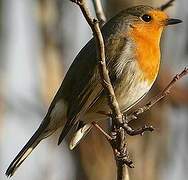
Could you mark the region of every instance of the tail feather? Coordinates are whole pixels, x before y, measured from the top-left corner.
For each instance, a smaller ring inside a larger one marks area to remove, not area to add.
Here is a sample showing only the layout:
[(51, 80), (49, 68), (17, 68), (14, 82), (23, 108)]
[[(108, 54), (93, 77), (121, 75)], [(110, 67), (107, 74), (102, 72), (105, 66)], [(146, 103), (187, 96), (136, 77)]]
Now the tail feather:
[(33, 150), (39, 143), (41, 140), (47, 136), (44, 137), (43, 134), (44, 136), (44, 130), (46, 126), (44, 127), (45, 126), (40, 126), (38, 129), (26, 144), (22, 149), (11, 163), (6, 171), (6, 173), (5, 173), (7, 177), (11, 177), (15, 172), (18, 168), (29, 155)]
[(89, 124), (84, 124), (83, 127), (79, 128), (73, 136), (69, 144), (70, 151), (71, 150), (73, 150), (80, 142), (90, 131), (92, 127), (92, 124), (91, 124), (87, 123)]

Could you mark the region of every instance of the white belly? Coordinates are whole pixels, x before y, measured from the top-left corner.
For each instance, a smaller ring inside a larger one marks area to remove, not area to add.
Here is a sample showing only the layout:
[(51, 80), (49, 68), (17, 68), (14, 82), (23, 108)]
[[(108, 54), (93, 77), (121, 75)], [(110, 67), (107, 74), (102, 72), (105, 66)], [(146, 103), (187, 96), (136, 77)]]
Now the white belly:
[[(132, 62), (127, 65), (128, 68), (121, 72), (121, 76), (119, 80), (120, 81), (115, 84), (115, 91), (116, 97), (120, 107), (120, 109), (122, 113), (128, 110), (142, 99), (147, 93), (150, 89), (154, 81), (152, 83), (144, 80), (146, 79), (143, 77), (143, 73), (139, 70), (137, 63), (133, 62)], [(105, 97), (100, 97), (97, 101), (84, 115), (83, 119), (90, 122), (95, 120), (106, 119), (106, 116), (102, 115), (102, 113), (98, 113), (101, 111), (106, 114), (110, 112), (112, 112), (111, 111), (108, 105), (107, 98)]]
[(142, 99), (147, 93), (150, 89), (151, 87), (152, 86), (147, 83), (149, 82), (143, 81), (139, 83), (133, 83), (131, 88), (127, 91), (122, 91), (121, 95), (118, 99), (119, 105), (122, 112), (124, 112), (128, 110)]
[[(132, 86), (127, 92), (126, 89), (121, 91), (121, 94), (118, 99), (117, 98), (120, 108), (120, 109), (122, 112), (122, 113), (126, 111), (136, 104), (136, 103), (140, 101), (149, 90), (152, 87), (150, 86), (149, 86), (147, 82), (141, 82), (143, 83), (136, 84), (132, 84)], [(111, 111), (106, 100), (104, 102), (104, 98), (102, 98), (87, 112), (86, 113), (82, 119), (87, 122), (91, 122), (97, 120), (102, 120), (108, 118), (103, 114), (106, 113), (106, 114), (109, 113)]]

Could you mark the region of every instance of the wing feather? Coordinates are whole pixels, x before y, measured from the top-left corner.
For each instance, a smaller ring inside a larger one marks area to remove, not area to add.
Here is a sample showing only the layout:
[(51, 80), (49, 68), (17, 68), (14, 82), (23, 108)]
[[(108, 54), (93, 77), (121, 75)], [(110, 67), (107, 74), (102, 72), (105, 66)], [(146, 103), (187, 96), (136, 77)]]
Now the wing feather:
[[(60, 137), (59, 142), (60, 143), (74, 124), (78, 121), (89, 108), (91, 108), (100, 97), (100, 94), (104, 92), (103, 88), (100, 82), (100, 76), (98, 70), (98, 63), (97, 58), (96, 47), (94, 39), (91, 39), (86, 45), (80, 52), (75, 59), (69, 70), (66, 75), (64, 80), (54, 100), (55, 101), (61, 98), (66, 102), (68, 107), (67, 114), (67, 121), (65, 126)], [(106, 53), (107, 69), (110, 65), (112, 71), (109, 71), (110, 78), (114, 87), (120, 75), (116, 73), (117, 62), (119, 58), (124, 47), (126, 46), (127, 42), (125, 35), (120, 33), (119, 29), (120, 25), (117, 19), (113, 19), (104, 26), (102, 30), (104, 41)], [(125, 62), (131, 60), (129, 59), (125, 60)], [(115, 20), (117, 22), (112, 22)]]

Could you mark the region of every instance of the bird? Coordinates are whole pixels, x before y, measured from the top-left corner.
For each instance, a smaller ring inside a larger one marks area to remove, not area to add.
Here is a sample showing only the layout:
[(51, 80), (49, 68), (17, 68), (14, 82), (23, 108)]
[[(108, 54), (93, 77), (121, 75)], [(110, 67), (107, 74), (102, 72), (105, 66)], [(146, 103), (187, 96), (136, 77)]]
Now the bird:
[[(123, 113), (127, 111), (136, 104), (148, 93), (156, 79), (159, 71), (161, 55), (160, 50), (160, 41), (163, 30), (169, 25), (177, 24), (183, 22), (179, 19), (170, 18), (167, 14), (159, 9), (144, 5), (138, 5), (123, 10), (109, 20), (101, 29), (104, 42), (106, 63), (110, 78), (121, 112)], [(44, 118), (36, 131), (23, 148), (11, 163), (5, 173), (10, 178), (18, 168), (40, 142), (42, 140), (50, 136), (58, 129), (62, 130), (58, 143), (59, 145), (72, 128), (77, 126), (77, 130), (70, 144), (70, 148), (73, 149), (83, 136), (89, 132), (92, 122), (99, 122), (109, 118), (105, 115), (111, 112), (107, 99), (105, 90), (101, 84), (100, 74), (98, 68), (97, 52), (95, 40), (93, 37), (81, 50), (76, 57), (65, 76), (59, 89), (54, 97)]]

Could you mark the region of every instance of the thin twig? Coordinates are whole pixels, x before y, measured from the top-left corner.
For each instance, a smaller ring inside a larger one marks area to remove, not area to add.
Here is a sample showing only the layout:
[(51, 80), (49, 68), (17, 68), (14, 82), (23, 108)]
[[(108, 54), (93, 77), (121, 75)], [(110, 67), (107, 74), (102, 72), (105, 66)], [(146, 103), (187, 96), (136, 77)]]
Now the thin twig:
[(112, 115), (112, 121), (114, 125), (113, 127), (113, 131), (117, 131), (116, 140), (116, 142), (111, 144), (114, 152), (118, 151), (118, 154), (114, 153), (115, 159), (116, 159), (117, 169), (117, 180), (125, 180), (126, 175), (126, 171), (125, 167), (126, 163), (130, 168), (132, 163), (132, 162), (127, 160), (127, 153), (125, 137), (125, 130), (122, 128), (120, 128), (120, 124), (123, 124), (123, 116), (120, 110), (119, 105), (115, 96), (114, 90), (110, 80), (108, 71), (106, 67), (105, 52), (104, 42), (101, 31), (99, 25), (99, 21), (91, 17), (88, 7), (86, 5), (86, 1), (84, 0), (72, 0), (70, 1), (74, 2), (79, 5), (80, 8), (87, 22), (92, 30), (94, 37), (96, 41), (97, 47), (98, 66), (101, 79), (101, 83), (107, 95), (108, 102), (110, 109), (111, 107)]
[(113, 140), (111, 136), (102, 129), (96, 122), (92, 122), (93, 126), (97, 128), (99, 131), (100, 132), (105, 136), (108, 141), (112, 141)]
[(126, 164), (123, 165), (119, 164), (118, 172), (117, 177), (117, 179), (130, 180), (130, 178), (128, 168)]
[(86, 1), (84, 0), (72, 0), (70, 1), (74, 2), (79, 5), (80, 8), (87, 22), (91, 28), (96, 41), (97, 47), (97, 54), (99, 65), (99, 67), (98, 65), (102, 85), (107, 94), (108, 102), (115, 120), (116, 120), (116, 123), (119, 124), (123, 123), (122, 119), (122, 115), (120, 110), (119, 105), (115, 96), (114, 90), (110, 80), (108, 71), (106, 67), (105, 52), (104, 42), (101, 31), (100, 29), (98, 20), (92, 18), (88, 8), (86, 5)]
[(178, 80), (182, 78), (186, 75), (188, 74), (188, 67), (186, 67), (183, 71), (176, 75), (164, 89), (161, 93), (152, 98), (147, 104), (140, 108), (139, 108), (130, 114), (126, 116), (126, 121), (129, 122), (138, 118), (136, 117), (140, 114), (145, 113), (143, 112), (147, 111), (158, 102), (169, 94), (171, 89)]
[[(119, 153), (120, 151), (120, 155), (119, 157), (120, 159), (116, 159), (117, 169), (117, 180), (125, 180), (126, 178), (127, 164), (129, 167), (129, 164), (125, 163), (122, 159), (125, 159), (123, 158), (122, 157), (123, 154), (125, 157), (125, 158), (129, 155), (127, 154), (128, 152), (126, 146), (126, 138), (124, 129), (120, 128), (119, 130), (121, 131), (116, 135), (120, 134), (119, 135), (120, 138), (117, 137), (117, 141), (119, 139), (120, 142), (115, 144), (118, 151)], [(132, 161), (130, 161), (130, 166), (131, 164), (132, 166)], [(118, 157), (118, 155), (115, 156)]]
[(105, 16), (101, 1), (102, 0), (92, 0), (93, 2), (93, 3), (95, 10), (96, 15), (98, 20), (99, 20), (100, 26), (100, 27), (103, 26), (106, 21), (106, 16)]
[[(148, 103), (143, 107), (138, 109), (124, 118), (120, 110), (119, 105), (115, 96), (114, 90), (110, 81), (107, 68), (106, 69), (105, 52), (104, 41), (102, 35), (99, 25), (99, 21), (95, 19), (91, 16), (85, 0), (70, 0), (75, 3), (78, 4), (86, 20), (92, 30), (94, 37), (96, 41), (97, 47), (98, 66), (101, 79), (101, 83), (107, 95), (109, 105), (111, 109), (112, 113), (111, 118), (112, 116), (112, 138), (101, 129), (101, 127), (96, 124), (93, 124), (102, 132), (103, 132), (109, 141), (112, 147), (116, 161), (117, 169), (117, 180), (124, 180), (130, 177), (127, 173), (126, 165), (132, 168), (134, 167), (132, 162), (129, 158), (127, 149), (126, 138), (126, 133), (132, 135), (142, 134), (145, 131), (151, 131), (154, 129), (150, 126), (146, 126), (137, 130), (133, 130), (133, 129), (129, 127), (127, 123), (137, 118), (138, 115), (148, 110), (155, 104), (160, 100), (166, 96), (169, 92), (174, 83), (188, 73), (188, 69), (187, 68), (179, 74), (175, 76), (173, 80), (169, 84), (163, 91), (163, 92), (154, 98)], [(160, 7), (161, 10), (165, 10), (167, 8), (172, 5), (173, 0), (171, 0), (165, 4)], [(97, 14), (97, 9), (101, 5), (95, 5), (96, 14)], [(101, 14), (97, 15), (100, 21)], [(93, 1), (95, 3), (101, 1)]]
[(157, 9), (161, 9), (159, 10), (163, 11), (172, 6), (173, 6), (173, 4), (175, 0), (169, 0), (169, 1), (162, 5)]

